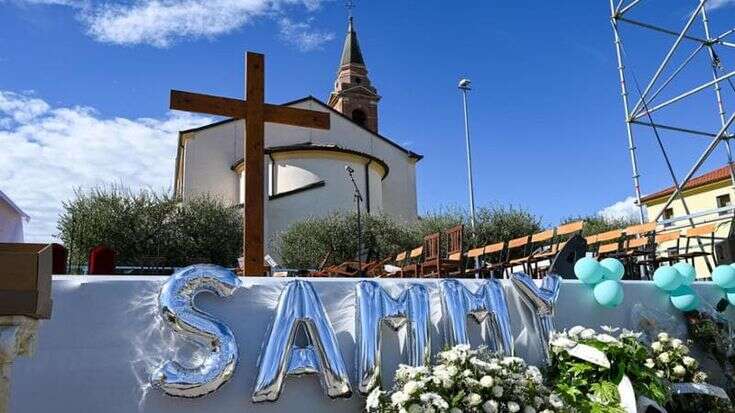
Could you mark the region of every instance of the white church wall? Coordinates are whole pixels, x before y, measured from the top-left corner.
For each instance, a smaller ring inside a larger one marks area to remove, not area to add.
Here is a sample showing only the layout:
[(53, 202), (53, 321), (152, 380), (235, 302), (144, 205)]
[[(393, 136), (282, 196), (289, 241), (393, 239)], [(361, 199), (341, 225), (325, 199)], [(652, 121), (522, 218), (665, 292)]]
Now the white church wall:
[(183, 197), (187, 198), (198, 194), (207, 193), (219, 196), (225, 200), (234, 203), (239, 202), (239, 177), (231, 169), (232, 164), (241, 157), (236, 158), (236, 143), (242, 140), (242, 125), (237, 122), (229, 122), (218, 126), (188, 134), (185, 138), (185, 153)]

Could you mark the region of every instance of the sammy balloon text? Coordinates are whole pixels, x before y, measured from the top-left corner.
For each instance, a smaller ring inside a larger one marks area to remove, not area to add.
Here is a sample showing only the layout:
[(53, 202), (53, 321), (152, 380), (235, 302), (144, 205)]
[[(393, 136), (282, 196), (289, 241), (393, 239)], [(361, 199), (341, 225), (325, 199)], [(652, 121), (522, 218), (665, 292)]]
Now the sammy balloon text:
[[(253, 402), (278, 400), (287, 376), (317, 375), (326, 396), (333, 398), (348, 398), (356, 391), (365, 395), (381, 383), (381, 325), (387, 325), (395, 330), (406, 329), (405, 363), (415, 366), (428, 365), (431, 355), (430, 317), (431, 313), (429, 293), (425, 286), (417, 283), (407, 283), (398, 295), (392, 295), (377, 282), (369, 280), (360, 281), (355, 285), (356, 308), (356, 337), (357, 383), (350, 382), (343, 356), (338, 346), (333, 326), (318, 294), (310, 282), (302, 279), (293, 279), (282, 288), (269, 331), (260, 352), (256, 382), (252, 395)], [(151, 377), (152, 385), (170, 396), (190, 398), (200, 397), (215, 391), (232, 378), (237, 368), (239, 354), (234, 334), (229, 326), (194, 306), (194, 298), (201, 292), (213, 293), (224, 299), (232, 295), (241, 285), (240, 279), (231, 271), (215, 265), (195, 265), (178, 271), (167, 280), (158, 296), (159, 314), (174, 333), (200, 346), (206, 354), (196, 360), (169, 360), (158, 367)], [(503, 288), (497, 280), (487, 279), (473, 292), (455, 279), (441, 280), (438, 291), (441, 295), (443, 344), (450, 345), (468, 342), (467, 325), (468, 319), (484, 326), (482, 339), (484, 344), (497, 351), (512, 355), (514, 347), (507, 301)], [(538, 286), (528, 275), (517, 273), (511, 276), (511, 285), (532, 314), (540, 332), (537, 338), (544, 349), (548, 348), (548, 337), (554, 330), (554, 314), (561, 284), (560, 276), (547, 275)], [(305, 333), (307, 345), (297, 345), (295, 338), (299, 329)]]

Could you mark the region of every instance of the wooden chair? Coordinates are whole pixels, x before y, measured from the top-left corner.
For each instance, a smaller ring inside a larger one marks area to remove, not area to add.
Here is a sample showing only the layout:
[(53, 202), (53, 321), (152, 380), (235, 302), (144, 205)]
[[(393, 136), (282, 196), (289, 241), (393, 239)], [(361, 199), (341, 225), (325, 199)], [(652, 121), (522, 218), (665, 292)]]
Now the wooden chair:
[(528, 255), (526, 251), (530, 241), (530, 234), (525, 236), (513, 239), (508, 242), (506, 250), (506, 256), (504, 264), (504, 268), (507, 275), (513, 271), (513, 267), (519, 265), (523, 265), (525, 272), (525, 262)]
[[(707, 258), (708, 256), (712, 257), (715, 267), (717, 264), (716, 258), (714, 253), (715, 243), (715, 236), (717, 225), (713, 223), (687, 229), (685, 237), (686, 237), (684, 252), (679, 255), (680, 259), (694, 263), (695, 258), (700, 257), (704, 257), (710, 274), (712, 270), (712, 266)], [(697, 247), (699, 246), (698, 241), (702, 239), (709, 239), (711, 252), (704, 251), (704, 247), (699, 251), (690, 251), (690, 248), (692, 241), (697, 242)]]
[(471, 249), (464, 254), (465, 258), (465, 265), (464, 274), (473, 274), (476, 272), (482, 273), (482, 267), (475, 269), (474, 264), (476, 260), (481, 261), (481, 257), (484, 255), (485, 247), (479, 247), (477, 248)]
[(587, 244), (587, 251), (592, 253), (595, 254), (599, 243), (597, 234), (585, 237), (585, 240)]
[(418, 274), (420, 266), (420, 260), (422, 256), (424, 247), (420, 246), (410, 251), (407, 264), (401, 267), (400, 274), (401, 279), (406, 276), (414, 276), (414, 277)]
[(602, 244), (599, 246), (597, 254), (599, 258), (604, 258), (604, 257), (617, 255), (620, 250), (620, 246), (618, 242), (611, 242), (613, 243)]
[(585, 224), (585, 220), (581, 220), (557, 226), (555, 233), (556, 241), (561, 243), (562, 239), (567, 239), (574, 235), (583, 231)]
[[(396, 267), (402, 268), (406, 263), (408, 259), (409, 253), (409, 251), (404, 251), (397, 254), (394, 261)], [(400, 268), (394, 275), (401, 276), (401, 273)]]
[(425, 238), (424, 248), (425, 252), (424, 261), (421, 266), (421, 272), (423, 276), (433, 276), (438, 277), (444, 274), (449, 274), (460, 275), (462, 272), (463, 254), (463, 232), (464, 226), (460, 224), (445, 231), (448, 240), (447, 253), (446, 257), (441, 257), (441, 239), (440, 234), (431, 234)]
[(538, 268), (538, 262), (548, 259), (540, 256), (555, 246), (553, 240), (555, 233), (555, 229), (553, 228), (532, 235), (528, 249), (529, 253), (525, 261), (524, 265), (530, 273), (535, 273)]
[[(608, 255), (619, 250), (620, 245), (623, 235), (623, 230), (612, 230), (610, 231), (604, 232), (596, 235), (596, 242), (599, 246), (597, 253), (598, 256), (602, 255), (601, 252)], [(616, 249), (611, 251), (609, 246), (605, 247), (605, 251), (599, 251), (603, 246), (603, 244), (607, 244), (613, 242), (617, 245)]]
[[(640, 263), (651, 266), (654, 271), (662, 263), (667, 263), (670, 265), (675, 261), (679, 260), (681, 232), (680, 230), (671, 231), (662, 233), (657, 233), (654, 238), (654, 243), (651, 254), (649, 258)], [(675, 246), (669, 247), (664, 251), (659, 252), (660, 247), (665, 243), (671, 242), (676, 241)]]
[(506, 244), (505, 242), (499, 242), (487, 245), (483, 249), (483, 260), (484, 262), (480, 269), (480, 274), (483, 276), (487, 275), (491, 277), (494, 275), (502, 273), (505, 264), (504, 259), (504, 255)]

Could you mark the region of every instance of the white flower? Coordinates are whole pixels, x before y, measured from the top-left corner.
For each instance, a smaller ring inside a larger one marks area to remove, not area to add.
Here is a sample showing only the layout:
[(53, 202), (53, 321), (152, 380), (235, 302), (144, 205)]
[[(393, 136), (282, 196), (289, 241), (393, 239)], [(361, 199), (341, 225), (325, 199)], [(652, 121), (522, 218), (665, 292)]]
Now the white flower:
[(407, 401), (409, 400), (409, 396), (404, 393), (401, 391), (397, 391), (391, 395), (391, 401), (394, 406), (399, 406), (403, 404)]
[(449, 413), (463, 413), (461, 409), (455, 407), (451, 409)]
[(585, 330), (586, 329), (582, 326), (581, 326), (578, 325), (571, 328), (570, 328), (568, 332), (569, 336), (575, 337), (579, 335), (581, 332)]
[(498, 411), (498, 402), (494, 400), (487, 400), (482, 406), (484, 412), (487, 413), (497, 413)]
[(669, 336), (666, 332), (662, 332), (658, 334), (658, 340), (662, 342), (666, 342), (669, 340)]
[(707, 374), (701, 371), (699, 371), (694, 374), (693, 381), (696, 383), (702, 383), (706, 381), (708, 376), (707, 375)]
[(454, 376), (459, 372), (457, 367), (452, 365), (448, 367), (447, 368), (447, 373), (452, 376)]
[(679, 365), (676, 365), (673, 369), (673, 374), (680, 377), (685, 375), (686, 371), (686, 370), (683, 366)]
[(592, 329), (586, 328), (588, 329), (584, 329), (579, 335), (581, 339), (589, 339), (595, 336), (595, 331)]
[(672, 348), (676, 349), (680, 347), (682, 345), (682, 341), (680, 339), (676, 339), (676, 338), (672, 340), (671, 343)]
[(366, 408), (369, 410), (376, 409), (379, 407), (380, 397), (385, 393), (378, 388), (380, 387), (376, 387), (368, 396), (366, 400)]
[(536, 413), (536, 409), (530, 406), (526, 406), (523, 411), (523, 413)]
[(493, 386), (494, 382), (493, 378), (490, 376), (484, 376), (479, 380), (480, 386), (481, 386), (485, 388), (489, 388)]
[(689, 352), (689, 348), (687, 346), (683, 345), (679, 348), (679, 352), (682, 354), (688, 354)]
[(577, 343), (574, 341), (562, 335), (556, 335), (550, 342), (551, 346), (556, 347), (563, 348), (565, 349), (574, 347)]
[(656, 374), (657, 377), (662, 378), (664, 377), (664, 372), (661, 370), (657, 370), (655, 374)]
[(658, 358), (661, 362), (666, 363), (670, 362), (670, 356), (668, 352), (664, 352), (660, 354), (659, 354)]
[(406, 394), (410, 396), (417, 392), (417, 391), (423, 387), (423, 385), (421, 382), (413, 381), (409, 381), (404, 385), (403, 390)]
[(482, 398), (479, 394), (475, 393), (470, 393), (465, 397), (465, 401), (468, 405), (472, 406), (476, 406), (482, 403)]
[(630, 330), (624, 329), (623, 329), (621, 334), (619, 336), (620, 339), (632, 337), (637, 339), (641, 337), (642, 333), (640, 332), (634, 332)]
[(559, 409), (563, 407), (563, 402), (561, 398), (558, 394), (554, 393), (552, 393), (549, 398), (549, 402), (551, 406), (557, 409)]
[(494, 386), (492, 389), (492, 393), (494, 397), (498, 398), (502, 397), (504, 391), (503, 387), (499, 386)]
[(683, 364), (687, 367), (695, 367), (697, 364), (697, 360), (689, 356), (684, 356), (682, 359)]
[(645, 367), (651, 369), (655, 367), (655, 363), (653, 359), (649, 358), (647, 360), (646, 358)]
[(596, 337), (597, 340), (603, 343), (609, 344), (614, 343), (619, 343), (619, 341), (615, 338), (610, 335), (606, 334), (598, 334)]
[(654, 341), (651, 345), (652, 350), (657, 353), (661, 351), (662, 351), (663, 347), (661, 343), (657, 341), (655, 343)]
[(520, 406), (515, 402), (511, 401), (507, 403), (507, 408), (509, 412), (514, 413), (520, 411)]
[(409, 408), (408, 409), (408, 413), (422, 413), (423, 411), (422, 407), (418, 404), (411, 404)]

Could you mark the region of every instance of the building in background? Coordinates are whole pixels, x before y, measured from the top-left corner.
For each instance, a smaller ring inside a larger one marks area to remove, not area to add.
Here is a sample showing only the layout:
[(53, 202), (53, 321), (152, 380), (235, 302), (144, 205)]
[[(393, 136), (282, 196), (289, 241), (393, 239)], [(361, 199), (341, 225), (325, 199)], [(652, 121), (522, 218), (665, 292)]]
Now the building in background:
[[(355, 211), (353, 187), (345, 172), (346, 165), (352, 168), (363, 199), (364, 212), (386, 214), (400, 221), (409, 222), (417, 219), (416, 178), (416, 164), (423, 157), (378, 133), (378, 102), (380, 98), (370, 80), (351, 17), (350, 19), (334, 87), (327, 104), (310, 96), (283, 105), (329, 113), (331, 128), (325, 131), (277, 124), (265, 124), (265, 156), (262, 164), (253, 167), (265, 167), (265, 226), (266, 248), (270, 254), (274, 253), (268, 246), (268, 241), (293, 223), (311, 216), (321, 216), (337, 211)], [(183, 199), (206, 193), (219, 197), (234, 204), (243, 205), (245, 175), (251, 166), (244, 164), (242, 147), (246, 121), (241, 119), (227, 119), (216, 123), (180, 132), (175, 171), (175, 193)]]
[[(723, 240), (730, 234), (733, 217), (731, 206), (735, 196), (728, 165), (692, 178), (685, 187), (683, 192), (684, 198), (695, 223), (699, 228), (711, 224), (715, 226), (714, 238), (715, 242)], [(688, 216), (681, 201), (678, 197), (664, 211), (661, 217), (662, 223), (658, 228), (658, 232), (676, 231), (681, 230), (684, 237), (678, 241), (678, 246), (681, 251), (686, 247), (686, 234), (691, 226), (688, 219), (675, 219)], [(648, 219), (652, 221), (659, 215), (669, 197), (675, 191), (673, 186), (640, 198), (646, 209)], [(695, 258), (695, 265), (699, 277), (709, 277), (709, 269), (704, 258)], [(712, 236), (702, 236), (698, 239), (702, 241), (705, 252), (712, 252)], [(699, 244), (695, 239), (689, 239), (689, 246), (690, 252), (701, 251)], [(664, 250), (678, 247), (676, 242), (667, 242), (659, 247)]]
[(23, 227), (24, 221), (30, 220), (30, 217), (24, 212), (6, 195), (0, 190), (0, 242), (11, 243), (20, 243), (24, 242), (24, 236)]

